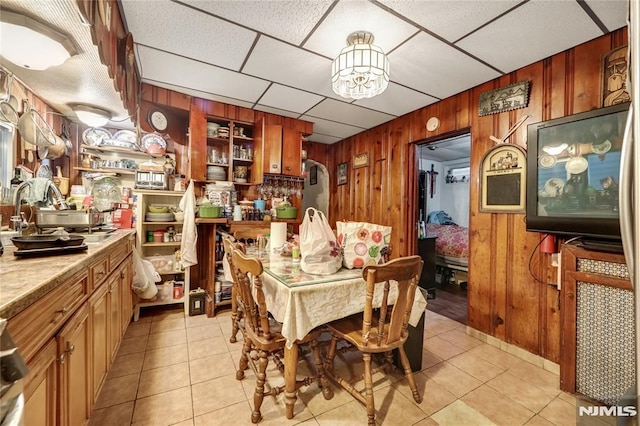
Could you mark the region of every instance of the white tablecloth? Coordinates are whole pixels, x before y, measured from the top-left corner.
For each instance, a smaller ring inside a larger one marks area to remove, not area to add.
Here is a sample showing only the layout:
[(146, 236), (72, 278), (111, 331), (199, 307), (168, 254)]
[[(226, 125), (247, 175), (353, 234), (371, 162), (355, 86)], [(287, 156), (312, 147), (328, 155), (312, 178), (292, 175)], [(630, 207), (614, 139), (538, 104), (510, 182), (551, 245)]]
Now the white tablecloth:
[[(366, 283), (361, 276), (362, 270), (346, 270), (342, 269), (335, 274), (327, 276), (311, 276), (301, 271), (285, 257), (276, 261), (264, 262), (265, 271), (261, 276), (263, 283), (267, 307), (275, 319), (282, 323), (282, 333), (286, 340), (289, 348), (295, 340), (304, 338), (312, 329), (332, 321), (363, 311), (366, 297)], [(418, 323), (428, 303), (417, 288), (409, 324), (414, 326)], [(377, 286), (374, 296), (374, 306), (379, 306), (382, 298), (382, 286)], [(397, 297), (397, 284), (392, 281), (389, 299), (391, 304)]]

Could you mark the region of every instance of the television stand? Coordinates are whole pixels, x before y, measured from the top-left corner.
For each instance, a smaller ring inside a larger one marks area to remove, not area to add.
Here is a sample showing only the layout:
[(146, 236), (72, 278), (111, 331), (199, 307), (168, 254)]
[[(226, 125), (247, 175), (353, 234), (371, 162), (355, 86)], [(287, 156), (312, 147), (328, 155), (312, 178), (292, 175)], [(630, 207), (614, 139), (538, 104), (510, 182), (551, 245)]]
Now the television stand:
[(584, 239), (577, 243), (576, 242), (576, 246), (588, 250), (594, 251), (614, 253), (623, 254), (623, 247), (621, 241), (610, 241), (596, 240)]

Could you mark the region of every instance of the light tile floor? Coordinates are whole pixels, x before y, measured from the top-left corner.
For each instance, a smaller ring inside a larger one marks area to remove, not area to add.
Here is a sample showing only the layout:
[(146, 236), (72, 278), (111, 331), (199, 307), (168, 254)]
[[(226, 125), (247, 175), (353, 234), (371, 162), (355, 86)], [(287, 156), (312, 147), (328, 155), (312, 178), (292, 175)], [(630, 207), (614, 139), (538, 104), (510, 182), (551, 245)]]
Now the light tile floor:
[[(184, 425), (197, 426), (220, 425), (251, 425), (250, 418), (255, 377), (249, 369), (244, 380), (236, 381), (235, 374), (242, 341), (229, 343), (230, 327), (230, 311), (224, 311), (215, 318), (207, 318), (203, 315), (184, 318), (182, 310), (148, 311), (137, 322), (130, 325), (91, 416), (90, 425)], [(374, 394), (378, 423), (384, 425), (509, 425), (547, 426), (576, 424), (576, 398), (559, 390), (558, 376), (467, 335), (463, 325), (440, 315), (426, 311), (422, 371), (414, 374), (423, 402), (415, 404), (405, 379), (399, 374), (374, 376)], [(262, 407), (263, 425), (303, 424), (308, 425), (366, 425), (365, 408), (344, 391), (332, 384), (335, 394), (333, 400), (325, 401), (316, 384), (300, 390), (293, 420), (286, 420), (283, 395), (265, 398)], [(348, 360), (357, 353), (340, 354), (336, 359), (336, 369), (345, 372)], [(270, 363), (268, 378), (273, 385), (283, 384), (282, 378)], [(301, 359), (300, 376), (311, 368), (310, 355)], [(362, 371), (351, 367), (347, 372), (357, 375)]]

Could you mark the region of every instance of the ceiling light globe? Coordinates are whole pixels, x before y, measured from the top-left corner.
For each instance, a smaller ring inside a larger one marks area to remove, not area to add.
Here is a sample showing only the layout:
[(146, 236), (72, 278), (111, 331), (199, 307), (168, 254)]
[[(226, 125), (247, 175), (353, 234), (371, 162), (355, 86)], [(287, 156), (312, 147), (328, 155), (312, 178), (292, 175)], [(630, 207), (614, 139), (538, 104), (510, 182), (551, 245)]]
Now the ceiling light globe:
[(389, 79), (389, 62), (382, 49), (372, 44), (374, 39), (373, 35), (368, 32), (361, 31), (350, 34), (347, 40), (348, 46), (343, 49), (333, 62), (332, 67), (332, 88), (335, 93), (345, 98), (352, 99), (370, 98), (382, 93), (388, 87)]
[(100, 127), (105, 126), (109, 122), (111, 118), (111, 114), (107, 111), (97, 108), (84, 105), (78, 105), (73, 108), (76, 115), (80, 121), (87, 125), (91, 127)]
[(43, 24), (26, 16), (4, 10), (0, 15), (0, 53), (4, 58), (18, 66), (33, 70), (44, 70), (50, 67), (62, 65), (68, 58), (76, 53), (72, 43), (68, 38)]

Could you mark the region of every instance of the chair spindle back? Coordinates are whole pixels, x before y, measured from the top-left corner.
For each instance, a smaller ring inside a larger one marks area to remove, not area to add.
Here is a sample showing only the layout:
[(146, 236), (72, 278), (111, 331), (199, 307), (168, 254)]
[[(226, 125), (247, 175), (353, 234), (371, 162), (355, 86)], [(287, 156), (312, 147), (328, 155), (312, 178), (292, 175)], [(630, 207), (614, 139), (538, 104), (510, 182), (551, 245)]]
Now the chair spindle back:
[[(367, 282), (362, 334), (366, 346), (368, 342), (373, 320), (373, 302), (376, 286), (383, 285), (383, 291), (378, 322), (377, 346), (391, 345), (402, 339), (406, 339), (408, 334), (407, 330), (416, 290), (422, 270), (423, 264), (421, 257), (416, 255), (398, 258), (384, 264), (367, 266), (363, 270), (363, 279)], [(387, 334), (382, 333), (386, 326), (389, 303), (389, 294), (391, 289), (390, 280), (396, 281), (398, 290), (397, 297), (392, 307)]]

